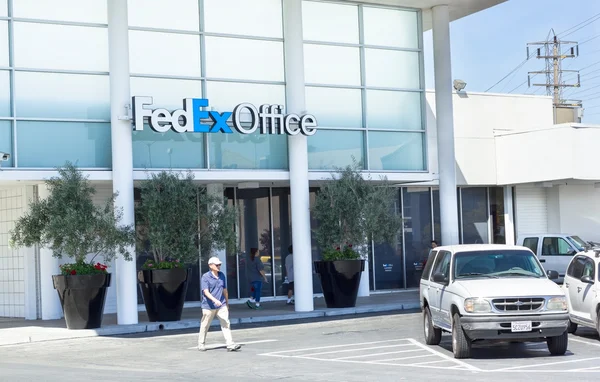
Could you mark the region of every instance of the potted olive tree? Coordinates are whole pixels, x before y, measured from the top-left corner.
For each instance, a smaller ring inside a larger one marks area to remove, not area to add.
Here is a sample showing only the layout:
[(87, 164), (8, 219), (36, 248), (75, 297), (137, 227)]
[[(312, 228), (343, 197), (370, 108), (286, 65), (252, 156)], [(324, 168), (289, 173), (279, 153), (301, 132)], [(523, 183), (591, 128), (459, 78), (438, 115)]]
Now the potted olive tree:
[[(35, 245), (52, 249), (54, 257), (61, 258), (66, 255), (75, 261), (61, 265), (60, 274), (52, 276), (53, 284), (59, 295), (67, 327), (71, 329), (93, 329), (101, 326), (106, 296), (106, 290), (111, 284), (111, 274), (107, 272), (107, 264), (119, 254), (126, 260), (133, 260), (127, 248), (135, 244), (135, 234), (133, 226), (118, 226), (122, 216), (122, 210), (116, 208), (114, 202), (116, 193), (102, 206), (95, 205), (92, 200), (96, 190), (73, 164), (69, 162), (62, 168), (58, 168), (59, 176), (46, 181), (50, 195), (45, 199), (32, 201), (29, 207), (29, 212), (19, 218), (10, 234), (11, 245), (15, 247), (30, 247)], [(103, 257), (103, 263), (96, 260), (98, 256)]]
[(158, 173), (152, 173), (149, 178), (141, 183), (141, 200), (137, 208), (137, 222), (144, 235), (138, 235), (138, 247), (147, 248), (152, 255), (150, 259), (146, 260), (138, 274), (138, 279), (149, 320), (153, 322), (160, 321), (179, 321), (181, 317), (186, 295), (191, 269), (186, 265), (197, 261), (201, 253), (209, 254), (214, 250), (236, 248), (235, 220), (237, 216), (234, 208), (227, 206), (224, 197), (210, 194), (207, 190), (195, 184), (193, 175), (190, 171), (185, 175), (170, 171), (162, 171)]
[(315, 262), (315, 272), (319, 275), (324, 296), (328, 308), (355, 307), (362, 272), (365, 265), (365, 259), (369, 252), (369, 244), (373, 241), (377, 243), (391, 241), (401, 228), (401, 217), (395, 213), (395, 203), (397, 199), (397, 189), (389, 185), (385, 177), (377, 184), (369, 178), (364, 179), (360, 171), (360, 164), (356, 162), (332, 174), (333, 180), (327, 182), (317, 193), (315, 203), (312, 209), (313, 215), (317, 222), (317, 226), (314, 232), (316, 240), (322, 250), (322, 260)]

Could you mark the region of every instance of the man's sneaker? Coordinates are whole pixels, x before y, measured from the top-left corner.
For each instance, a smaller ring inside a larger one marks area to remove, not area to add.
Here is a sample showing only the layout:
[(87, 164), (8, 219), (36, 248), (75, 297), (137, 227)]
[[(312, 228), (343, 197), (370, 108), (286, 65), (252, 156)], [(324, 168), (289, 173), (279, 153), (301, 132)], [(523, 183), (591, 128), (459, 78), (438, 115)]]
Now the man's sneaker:
[(286, 301), (286, 305), (294, 305), (294, 301), (288, 301), (287, 303)]
[(241, 345), (237, 344), (231, 347), (228, 347), (227, 350), (229, 352), (239, 351), (241, 349)]
[(199, 345), (198, 348), (199, 351), (204, 352), (207, 350), (205, 346), (203, 345)]
[(248, 299), (246, 303), (249, 308), (254, 309), (254, 307), (253, 303), (249, 300)]

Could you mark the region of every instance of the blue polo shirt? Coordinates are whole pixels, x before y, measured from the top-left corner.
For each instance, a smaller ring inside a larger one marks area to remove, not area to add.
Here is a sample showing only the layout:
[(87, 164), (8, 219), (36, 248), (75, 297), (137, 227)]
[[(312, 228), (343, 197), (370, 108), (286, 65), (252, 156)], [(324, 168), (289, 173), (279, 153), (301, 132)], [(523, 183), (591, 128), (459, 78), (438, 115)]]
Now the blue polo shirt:
[(216, 307), (213, 301), (207, 298), (204, 294), (204, 290), (207, 289), (211, 293), (214, 298), (218, 300), (222, 303), (221, 307), (226, 305), (226, 301), (224, 293), (224, 289), (226, 289), (226, 280), (225, 275), (221, 272), (218, 273), (218, 278), (213, 275), (211, 271), (204, 273), (201, 279), (201, 285), (202, 301), (201, 305), (202, 309), (219, 309), (220, 307)]

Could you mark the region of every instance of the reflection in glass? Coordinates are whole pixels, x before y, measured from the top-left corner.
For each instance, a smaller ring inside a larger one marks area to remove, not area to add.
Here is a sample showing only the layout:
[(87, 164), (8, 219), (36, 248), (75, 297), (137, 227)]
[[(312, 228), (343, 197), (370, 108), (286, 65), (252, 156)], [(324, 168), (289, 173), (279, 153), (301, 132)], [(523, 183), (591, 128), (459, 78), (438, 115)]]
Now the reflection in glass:
[(364, 33), (365, 44), (370, 45), (417, 49), (419, 41), (418, 19), (418, 13), (414, 11), (395, 10), (379, 8), (363, 7)]
[(36, 167), (53, 168), (64, 165), (65, 161), (71, 161), (79, 167), (86, 168), (90, 167), (110, 168), (112, 160), (111, 145), (111, 131), (110, 124), (104, 123), (43, 122), (33, 122), (19, 121), (17, 125), (17, 149), (19, 153), (19, 167)]
[[(320, 45), (310, 44), (304, 44), (305, 72), (306, 83), (313, 84), (351, 85), (360, 86), (360, 57), (358, 48)], [(386, 73), (390, 71), (388, 66), (385, 69)]]
[(131, 77), (130, 82), (132, 96), (152, 96), (155, 107), (165, 108), (169, 110), (181, 109), (183, 106), (183, 98), (202, 98), (201, 81), (195, 80), (184, 80), (164, 79), (137, 77)]
[(8, 21), (0, 21), (0, 67), (9, 67), (9, 54), (8, 33)]
[(362, 114), (361, 93), (361, 89), (346, 89), (315, 87), (306, 87), (306, 107), (309, 113), (316, 115), (318, 126), (335, 127), (362, 127)]
[(16, 71), (15, 76), (15, 91), (16, 113), (17, 117), (62, 118), (95, 119), (110, 120), (110, 96), (109, 77), (104, 75), (81, 75), (52, 73), (22, 72)]
[(419, 53), (415, 52), (397, 51), (378, 49), (365, 49), (365, 60), (366, 82), (367, 86), (394, 88), (415, 89), (420, 89), (420, 76)]
[[(227, 287), (230, 299), (239, 299), (238, 288), (238, 253), (227, 250), (226, 253), (226, 269), (221, 269), (222, 272), (225, 273), (227, 281)], [(237, 205), (235, 198), (235, 188), (225, 188), (224, 193), (227, 200), (227, 204), (231, 207)], [(205, 271), (203, 268), (203, 272), (208, 271), (208, 267)]]
[(263, 283), (262, 292), (261, 296), (273, 296), (273, 259), (271, 250), (270, 223), (269, 192), (269, 188), (260, 188), (256, 189), (237, 189), (237, 200), (239, 208), (239, 225), (240, 251), (239, 260), (240, 298), (246, 298), (250, 296), (250, 286), (249, 271), (247, 268), (250, 258), (250, 252), (252, 248), (258, 248), (260, 257), (269, 283)]
[(177, 133), (171, 130), (165, 133), (159, 133), (152, 130), (146, 123), (143, 131), (133, 131), (133, 167), (139, 169), (150, 169), (154, 168), (167, 169), (173, 168), (186, 169), (196, 169), (205, 168), (204, 139), (204, 134), (200, 133)]
[(2, 163), (2, 167), (13, 167), (13, 163), (14, 157), (12, 148), (13, 138), (12, 130), (12, 126), (10, 121), (0, 121), (0, 151), (6, 153), (10, 154), (10, 157), (8, 161)]
[[(375, 286), (376, 290), (389, 289), (404, 288), (404, 265), (402, 255), (403, 251), (402, 244), (402, 231), (400, 230), (397, 234), (394, 241), (390, 243), (374, 244), (374, 260)], [(398, 191), (393, 213), (397, 215), (401, 214), (400, 195)]]
[(0, 17), (4, 17), (8, 16), (8, 9), (7, 4), (8, 0), (0, 0)]
[[(289, 254), (288, 248), (292, 243), (291, 206), (290, 188), (272, 188), (272, 197), (273, 235), (273, 244), (275, 285), (276, 295), (287, 295), (287, 288), (285, 288), (283, 283), (286, 272), (285, 263), (286, 259)], [(261, 243), (271, 239), (269, 234), (261, 236)], [(271, 246), (270, 241), (265, 245)]]
[(486, 188), (482, 187), (475, 187), (473, 188), (461, 188), (462, 223), (463, 235), (463, 244), (485, 244), (489, 243), (488, 223), (487, 198)]
[[(201, 75), (200, 68), (200, 36), (196, 35), (178, 34), (157, 32), (137, 31), (129, 31), (130, 70), (132, 74), (156, 74), (199, 77)], [(156, 47), (160, 47), (159, 51)]]
[(180, 30), (199, 31), (199, 19), (198, 0), (178, 0), (175, 2), (172, 0), (128, 0), (128, 6), (129, 10), (128, 15), (130, 26), (153, 28)]
[[(321, 260), (321, 249), (316, 240), (315, 235), (311, 235), (311, 252), (312, 262), (316, 261)], [(322, 293), (322, 289), (319, 276), (314, 270), (314, 265), (313, 268), (313, 293)], [(319, 191), (319, 188), (309, 188), (310, 208), (311, 209), (314, 207), (316, 199), (316, 195)], [(318, 226), (318, 221), (314, 218), (312, 212), (310, 215), (310, 220), (311, 232), (315, 230)]]
[(207, 97), (210, 103), (209, 107), (213, 107), (220, 112), (228, 111), (232, 111), (235, 106), (241, 103), (248, 102), (253, 104), (257, 107), (263, 104), (274, 104), (285, 105), (285, 85), (271, 85), (207, 81)]
[(284, 81), (283, 42), (265, 41), (206, 36), (206, 77), (232, 79), (274, 81)]
[[(204, 0), (204, 20), (206, 32), (239, 35), (269, 37), (279, 38), (283, 37), (282, 26), (282, 0), (263, 0), (259, 1), (237, 0)], [(255, 22), (249, 22), (249, 20), (255, 20)]]
[(303, 1), (302, 5), (303, 33), (305, 41), (318, 41), (348, 43), (359, 44), (358, 9), (357, 5), (344, 5), (321, 2)]
[[(18, 0), (13, 2), (13, 16), (20, 18), (38, 19), (64, 21), (94, 23), (107, 24), (107, 0), (56, 0), (50, 1), (28, 0)], [(0, 1), (0, 9), (2, 8), (2, 1)]]
[(11, 116), (10, 90), (10, 82), (9, 71), (0, 71), (0, 117), (7, 117)]
[(344, 167), (351, 164), (353, 156), (357, 162), (361, 162), (364, 168), (364, 160), (363, 131), (342, 131), (320, 130), (314, 135), (308, 137), (308, 155), (309, 169), (317, 170), (328, 169), (333, 169), (336, 167)]
[(423, 133), (382, 132), (369, 131), (369, 161), (371, 170), (382, 170), (425, 171), (425, 160), (423, 150)]
[(421, 100), (422, 94), (419, 92), (408, 92), (367, 90), (366, 98), (367, 120), (367, 127), (375, 129), (406, 130), (423, 130), (421, 107)]
[(443, 245), (441, 241), (442, 235), (441, 219), (440, 212), (440, 205), (439, 188), (433, 188), (432, 191), (433, 205), (434, 227), (434, 235), (433, 240), (435, 240), (439, 246)]
[(221, 133), (217, 134), (209, 134), (210, 152), (210, 167), (217, 169), (288, 169), (287, 143), (287, 135), (264, 135), (257, 132), (247, 135), (241, 134), (235, 131), (230, 134)]
[(406, 276), (407, 274), (406, 284), (407, 288), (418, 287), (419, 285), (424, 263), (428, 256), (431, 247), (432, 231), (431, 198), (429, 188), (425, 188), (408, 187), (402, 189), (403, 195), (404, 227)]
[(15, 66), (19, 67), (66, 70), (108, 71), (108, 28), (87, 27), (19, 22), (14, 22), (14, 54)]
[(493, 244), (506, 244), (505, 219), (504, 188), (500, 187), (489, 187), (490, 197), (490, 210), (492, 222), (493, 234)]

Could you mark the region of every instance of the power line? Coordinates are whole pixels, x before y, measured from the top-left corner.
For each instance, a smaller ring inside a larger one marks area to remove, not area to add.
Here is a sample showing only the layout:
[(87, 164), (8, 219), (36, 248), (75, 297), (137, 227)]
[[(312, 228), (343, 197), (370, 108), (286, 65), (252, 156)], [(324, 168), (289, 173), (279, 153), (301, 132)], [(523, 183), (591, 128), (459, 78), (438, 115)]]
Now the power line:
[[(600, 13), (598, 13), (590, 18), (574, 26), (559, 34), (563, 38), (576, 32), (577, 31), (582, 29), (600, 19)], [(572, 32), (566, 33), (566, 32), (576, 27), (577, 27), (579, 27), (578, 28), (571, 31)]]
[(486, 92), (487, 92), (496, 86), (501, 82), (504, 80), (519, 69), (531, 58), (535, 55), (535, 52), (534, 52), (516, 67), (510, 72), (505, 76), (485, 91)]

